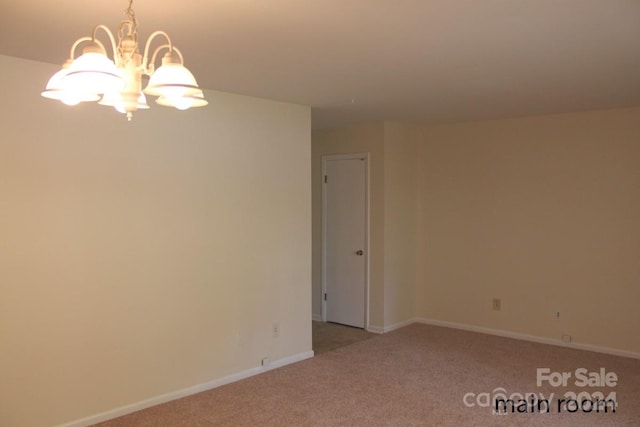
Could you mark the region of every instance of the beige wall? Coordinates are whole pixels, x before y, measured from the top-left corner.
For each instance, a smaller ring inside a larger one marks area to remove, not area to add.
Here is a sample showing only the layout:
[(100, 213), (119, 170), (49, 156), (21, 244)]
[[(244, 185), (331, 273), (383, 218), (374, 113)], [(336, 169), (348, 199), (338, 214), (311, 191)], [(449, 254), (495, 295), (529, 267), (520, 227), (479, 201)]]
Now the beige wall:
[(332, 154), (359, 153), (370, 153), (370, 233), (369, 324), (375, 328), (382, 328), (384, 324), (384, 209), (384, 123), (369, 124), (353, 126), (345, 128), (313, 131), (312, 136), (312, 195), (313, 229), (312, 233), (313, 249), (313, 316), (320, 316), (322, 311), (322, 254), (322, 156)]
[(417, 186), (418, 155), (422, 134), (417, 126), (394, 122), (384, 122), (384, 192), (385, 196), (384, 215), (384, 325), (388, 327), (414, 317), (416, 311), (415, 302), (417, 265), (416, 230), (418, 225)]
[[(531, 118), (424, 127), (418, 200), (421, 214), (419, 257), (423, 269), (419, 272), (417, 316), (527, 334), (559, 340), (562, 334), (570, 334), (576, 342), (640, 353), (640, 309), (640, 108)], [(491, 311), (492, 297), (502, 298), (502, 311)], [(554, 318), (555, 311), (561, 311), (560, 321)]]
[[(0, 56), (2, 104), (0, 150), (0, 400), (0, 426), (48, 426), (85, 417), (256, 367), (264, 355), (276, 360), (310, 352), (311, 295), (310, 108), (208, 91), (209, 107), (182, 112), (154, 105), (151, 110), (137, 113), (129, 124), (124, 117), (99, 105), (84, 105), (71, 109), (38, 96), (55, 66)], [(272, 338), (272, 322), (280, 323), (280, 338)]]
[[(313, 133), (314, 213), (314, 314), (321, 311), (320, 226), (321, 200), (320, 155), (377, 150), (372, 199), (378, 199), (371, 213), (377, 218), (371, 228), (377, 253), (372, 264), (372, 281), (379, 293), (373, 303), (380, 311), (375, 324), (388, 328), (416, 317), (535, 336), (560, 342), (562, 334), (570, 334), (576, 343), (640, 354), (640, 309), (640, 261), (640, 108), (445, 125), (423, 125), (383, 122)], [(502, 300), (502, 311), (493, 311), (491, 305), (494, 296)]]

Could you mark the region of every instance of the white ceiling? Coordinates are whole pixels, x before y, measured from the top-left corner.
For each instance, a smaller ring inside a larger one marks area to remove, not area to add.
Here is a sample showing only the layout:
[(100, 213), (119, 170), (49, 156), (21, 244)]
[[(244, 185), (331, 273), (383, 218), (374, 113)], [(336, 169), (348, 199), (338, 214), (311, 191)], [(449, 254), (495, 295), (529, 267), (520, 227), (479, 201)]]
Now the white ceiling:
[[(173, 1), (135, 0), (133, 6), (139, 21), (142, 41), (157, 28), (167, 31), (185, 56), (185, 64), (205, 88), (313, 106), (314, 128), (332, 127), (355, 122), (384, 119), (435, 122), (462, 121), (634, 106), (640, 106), (640, 0), (226, 0), (179, 0)], [(95, 24), (103, 23), (115, 30), (128, 3), (124, 0), (0, 0), (0, 54), (60, 64), (66, 59), (71, 43), (80, 36), (89, 35)], [(34, 91), (40, 91), (46, 82), (35, 82)]]

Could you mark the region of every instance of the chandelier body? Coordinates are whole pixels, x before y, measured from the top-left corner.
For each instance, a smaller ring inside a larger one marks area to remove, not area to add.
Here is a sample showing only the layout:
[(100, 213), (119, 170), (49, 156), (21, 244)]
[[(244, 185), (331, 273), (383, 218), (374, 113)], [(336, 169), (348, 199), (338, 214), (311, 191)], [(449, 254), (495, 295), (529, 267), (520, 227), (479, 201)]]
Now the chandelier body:
[[(76, 105), (82, 102), (97, 102), (101, 105), (111, 106), (131, 120), (133, 113), (140, 109), (149, 109), (145, 94), (159, 97), (155, 100), (159, 105), (173, 107), (183, 110), (208, 104), (191, 73), (183, 64), (182, 54), (172, 43), (168, 35), (163, 31), (155, 31), (150, 35), (145, 44), (144, 54), (140, 53), (138, 38), (138, 23), (130, 1), (124, 13), (126, 17), (119, 25), (117, 37), (104, 25), (96, 25), (90, 37), (81, 37), (72, 45), (69, 57), (60, 70), (51, 77), (42, 96), (60, 101), (68, 105)], [(113, 52), (113, 60), (109, 59), (104, 45), (97, 37), (97, 33), (102, 30), (107, 36)], [(166, 39), (165, 43), (156, 47), (149, 59), (149, 53), (152, 41), (159, 37)], [(155, 62), (159, 53), (165, 50), (160, 67), (155, 70)], [(142, 87), (142, 75), (150, 76), (148, 84), (143, 91)], [(75, 58), (76, 50), (83, 44), (82, 56)]]

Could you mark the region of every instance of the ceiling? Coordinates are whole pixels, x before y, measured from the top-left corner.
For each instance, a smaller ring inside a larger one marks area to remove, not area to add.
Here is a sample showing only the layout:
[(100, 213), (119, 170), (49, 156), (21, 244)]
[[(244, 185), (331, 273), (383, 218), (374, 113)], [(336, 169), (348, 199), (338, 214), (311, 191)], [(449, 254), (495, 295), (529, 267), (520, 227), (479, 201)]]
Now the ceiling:
[[(313, 128), (333, 127), (358, 122), (388, 119), (431, 123), (487, 119), (636, 106), (640, 106), (640, 0), (232, 0), (182, 0), (178, 1), (134, 0), (134, 6), (143, 42), (153, 30), (166, 30), (185, 57), (185, 65), (194, 73), (201, 87), (313, 106)], [(59, 64), (65, 61), (72, 42), (80, 36), (89, 35), (94, 25), (102, 23), (115, 30), (127, 5), (127, 0), (2, 0), (0, 7), (0, 54)], [(44, 82), (35, 82), (34, 92), (42, 90)]]

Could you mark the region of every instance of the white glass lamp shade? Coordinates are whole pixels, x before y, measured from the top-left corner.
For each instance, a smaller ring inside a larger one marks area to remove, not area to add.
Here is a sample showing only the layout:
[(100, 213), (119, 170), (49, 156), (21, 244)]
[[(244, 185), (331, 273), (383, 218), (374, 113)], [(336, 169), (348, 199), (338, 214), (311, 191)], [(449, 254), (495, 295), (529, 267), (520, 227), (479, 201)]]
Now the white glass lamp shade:
[(120, 72), (112, 61), (105, 55), (92, 49), (86, 49), (83, 54), (73, 61), (66, 76), (62, 77), (61, 82), (64, 90), (68, 90), (86, 97), (97, 96), (107, 93), (117, 92), (123, 89), (125, 82)]
[(156, 96), (160, 96), (170, 100), (186, 97), (190, 97), (202, 92), (198, 87), (197, 83), (193, 75), (187, 68), (183, 66), (179, 58), (175, 53), (170, 51), (165, 54), (162, 60), (162, 64), (151, 76), (148, 84), (144, 92), (149, 95)]
[(44, 91), (40, 94), (44, 97), (51, 99), (58, 100), (68, 105), (76, 105), (81, 102), (90, 102), (99, 100), (99, 96), (94, 94), (86, 94), (76, 93), (71, 90), (64, 90), (62, 80), (68, 73), (72, 61), (70, 58), (63, 66), (63, 68), (54, 74), (49, 80)]
[(192, 96), (186, 96), (175, 98), (170, 99), (163, 96), (158, 97), (156, 101), (159, 105), (173, 107), (177, 108), (179, 110), (185, 110), (189, 108), (195, 107), (199, 107), (207, 105), (208, 103), (203, 96), (202, 91)]

